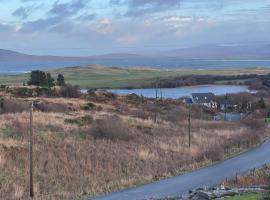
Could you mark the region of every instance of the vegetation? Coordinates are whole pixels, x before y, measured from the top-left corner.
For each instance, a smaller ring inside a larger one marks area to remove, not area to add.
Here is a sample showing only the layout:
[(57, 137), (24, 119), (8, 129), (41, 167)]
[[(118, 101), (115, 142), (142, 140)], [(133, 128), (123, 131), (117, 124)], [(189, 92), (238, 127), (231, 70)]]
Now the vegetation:
[(58, 74), (57, 81), (56, 85), (61, 86), (65, 86), (66, 85), (64, 76), (62, 74)]
[[(133, 95), (122, 97), (104, 92), (98, 91), (75, 98), (49, 97), (44, 96), (19, 98), (12, 94), (5, 91), (0, 93), (4, 100), (3, 111), (0, 117), (0, 199), (28, 199), (28, 159), (29, 101), (35, 100), (34, 125), (34, 152), (35, 174), (34, 178), (36, 199), (75, 199), (79, 197), (96, 195), (105, 193), (179, 174), (215, 162), (259, 143), (267, 136), (268, 132), (264, 124), (264, 118), (251, 114), (249, 123), (215, 121), (211, 120), (213, 113), (208, 110), (197, 107), (192, 108), (191, 148), (189, 149), (187, 127), (188, 107), (180, 101), (166, 100), (157, 102)], [(251, 129), (250, 123), (256, 123), (256, 129)], [(158, 118), (155, 124), (155, 114)], [(267, 98), (264, 103), (268, 104)]]
[[(53, 77), (57, 77), (61, 73), (65, 78), (65, 82), (68, 84), (77, 85), (81, 87), (86, 89), (97, 88), (131, 88), (148, 87), (152, 85), (159, 79), (165, 80), (183, 76), (192, 75), (234, 75), (253, 74), (264, 75), (270, 73), (269, 69), (263, 69), (258, 68), (250, 69), (224, 70), (195, 70), (189, 69), (173, 70), (165, 70), (146, 68), (118, 68), (114, 67), (110, 68), (94, 65), (86, 67), (73, 67), (54, 70), (49, 71)], [(29, 77), (29, 74), (19, 74), (21, 75), (0, 76), (0, 83), (7, 85), (15, 85), (22, 84), (28, 81)], [(231, 83), (235, 82), (238, 84), (240, 80), (230, 80)], [(253, 80), (251, 83), (255, 82)]]
[(248, 195), (238, 196), (227, 198), (225, 199), (227, 200), (260, 200), (261, 199), (261, 195), (255, 194), (246, 194)]
[[(50, 87), (48, 88), (55, 86), (55, 81), (52, 77), (51, 73), (47, 73), (43, 71), (35, 70), (36, 71), (32, 71), (30, 75), (30, 80), (26, 83), (28, 83), (28, 85), (40, 86), (45, 87)], [(59, 86), (64, 86), (65, 84), (65, 79), (63, 75), (62, 74), (58, 74), (57, 80), (56, 84)]]
[(53, 87), (54, 78), (53, 80), (50, 73), (46, 73), (42, 71), (36, 70), (37, 71), (32, 71), (30, 76), (30, 80), (28, 81), (28, 85), (42, 86), (46, 86), (50, 87), (52, 85)]
[(262, 96), (258, 102), (258, 104), (257, 104), (259, 108), (264, 109), (266, 109), (266, 105), (263, 97)]
[[(217, 111), (194, 105), (191, 109), (192, 124), (191, 129), (191, 147), (189, 147), (188, 136), (188, 125), (189, 107), (180, 100), (158, 100), (148, 99), (135, 95), (120, 96), (104, 91), (90, 89), (87, 94), (81, 94), (79, 87), (64, 83), (66, 74), (61, 75), (58, 70), (51, 74), (39, 71), (32, 73), (30, 81), (37, 84), (42, 84), (37, 87), (31, 86), (10, 86), (0, 89), (0, 199), (28, 199), (28, 171), (29, 107), (29, 102), (34, 101), (34, 155), (35, 171), (34, 178), (36, 199), (73, 199), (101, 194), (157, 180), (165, 177), (177, 175), (215, 162), (254, 146), (270, 135), (265, 123), (265, 118), (270, 103), (270, 99), (267, 95), (262, 93), (258, 95), (243, 93), (231, 96), (230, 101), (236, 103), (240, 111), (248, 109), (249, 102), (255, 105), (250, 111), (250, 116), (239, 122), (228, 122), (211, 120)], [(115, 71), (118, 75), (124, 72), (134, 74), (130, 78), (139, 73), (139, 69), (125, 70), (114, 68), (95, 68), (96, 71), (112, 72), (112, 80), (116, 80)], [(241, 177), (239, 182), (245, 183), (249, 180), (258, 180), (262, 183), (269, 183), (267, 178), (251, 179)], [(58, 74), (57, 86), (52, 88), (52, 77)], [(143, 78), (151, 70), (143, 71)], [(80, 68), (84, 72), (89, 68)], [(152, 70), (153, 74), (158, 75), (156, 71)]]

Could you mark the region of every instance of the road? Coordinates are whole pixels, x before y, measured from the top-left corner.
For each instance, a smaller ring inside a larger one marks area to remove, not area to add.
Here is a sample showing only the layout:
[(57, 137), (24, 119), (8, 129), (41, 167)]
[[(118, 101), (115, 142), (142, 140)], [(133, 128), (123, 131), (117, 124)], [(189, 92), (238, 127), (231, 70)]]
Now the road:
[(270, 139), (263, 143), (263, 144), (256, 148), (246, 152), (228, 160), (223, 161), (214, 165), (200, 169), (196, 171), (192, 172), (179, 176), (160, 181), (135, 188), (113, 193), (103, 196), (92, 198), (92, 200), (144, 200), (154, 198), (175, 197), (180, 196), (187, 193), (190, 189), (194, 189), (206, 186), (210, 187), (221, 183), (227, 178), (235, 177), (236, 173), (238, 174), (242, 174), (246, 173), (250, 170), (257, 168), (270, 163)]

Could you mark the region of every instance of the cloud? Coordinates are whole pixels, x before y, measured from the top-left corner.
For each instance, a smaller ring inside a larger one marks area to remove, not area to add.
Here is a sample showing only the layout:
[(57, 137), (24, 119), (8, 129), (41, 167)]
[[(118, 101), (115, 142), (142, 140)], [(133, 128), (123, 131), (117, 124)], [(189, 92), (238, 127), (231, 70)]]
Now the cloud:
[(112, 33), (113, 33), (113, 25), (111, 20), (107, 18), (104, 18), (100, 20), (92, 24), (91, 23), (90, 30), (93, 31), (98, 34), (103, 35), (108, 35)]
[(116, 6), (124, 5), (128, 7), (128, 9), (125, 15), (130, 16), (140, 16), (154, 13), (166, 10), (172, 9), (176, 9), (180, 7), (182, 0), (112, 0), (109, 2), (113, 5), (118, 5)]
[(22, 6), (15, 10), (12, 14), (13, 16), (18, 17), (22, 19), (25, 19), (29, 17), (29, 15), (36, 11), (36, 10), (41, 8), (43, 6), (41, 5), (37, 5), (36, 4), (26, 7), (24, 7)]
[(64, 24), (68, 24), (70, 28), (72, 23), (74, 23), (72, 18), (76, 16), (84, 9), (91, 0), (73, 0), (65, 3), (59, 3), (59, 1), (57, 1), (53, 4), (52, 8), (48, 11), (47, 16), (44, 17), (33, 21), (29, 21), (23, 24), (22, 25), (21, 32), (25, 32), (29, 33), (34, 32), (41, 31), (45, 29), (52, 31), (63, 30), (64, 28)]
[(51, 14), (64, 17), (68, 17), (72, 16), (76, 14), (86, 6), (89, 1), (90, 0), (73, 0), (73, 1), (65, 3), (59, 3), (59, 1), (56, 1), (53, 6), (51, 10), (48, 12)]

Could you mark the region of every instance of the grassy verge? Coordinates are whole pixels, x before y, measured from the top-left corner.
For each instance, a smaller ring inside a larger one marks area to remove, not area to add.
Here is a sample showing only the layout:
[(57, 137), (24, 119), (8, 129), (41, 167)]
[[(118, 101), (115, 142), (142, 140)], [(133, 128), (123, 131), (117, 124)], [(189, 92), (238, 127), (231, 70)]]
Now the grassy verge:
[[(60, 73), (64, 74), (68, 83), (80, 86), (82, 88), (137, 88), (149, 86), (159, 78), (161, 79), (166, 78), (173, 78), (178, 76), (191, 75), (228, 75), (251, 74), (263, 74), (270, 73), (270, 69), (259, 68), (230, 70), (200, 70), (188, 69), (170, 70), (166, 70), (146, 68), (110, 68), (94, 65), (86, 67), (72, 67), (54, 70), (50, 71), (55, 78), (59, 72)], [(0, 76), (0, 84), (13, 85), (26, 83), (29, 78), (29, 74), (21, 74), (17, 75), (5, 75)]]
[(261, 199), (261, 195), (257, 194), (247, 194), (249, 195), (238, 196), (227, 198), (225, 199), (228, 200), (257, 200)]

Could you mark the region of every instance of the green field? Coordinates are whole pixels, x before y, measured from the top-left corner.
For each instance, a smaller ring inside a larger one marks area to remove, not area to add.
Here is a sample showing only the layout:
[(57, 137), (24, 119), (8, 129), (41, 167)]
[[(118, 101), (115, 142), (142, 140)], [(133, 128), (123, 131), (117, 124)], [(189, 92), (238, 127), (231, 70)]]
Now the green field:
[(227, 200), (260, 200), (261, 199), (261, 195), (255, 194), (247, 194), (249, 195), (237, 196), (229, 198), (224, 198)]
[[(55, 78), (58, 73), (62, 73), (66, 77), (66, 82), (71, 84), (80, 86), (82, 88), (135, 88), (146, 87), (150, 85), (158, 79), (167, 78), (172, 78), (177, 76), (190, 75), (226, 75), (249, 74), (261, 74), (270, 73), (270, 69), (261, 69), (255, 68), (251, 69), (231, 70), (194, 70), (189, 69), (169, 70), (154, 69), (148, 68), (110, 68), (96, 65), (92, 65), (87, 67), (72, 67), (59, 69), (50, 71)], [(29, 74), (21, 74), (19, 75), (0, 75), (0, 84), (9, 85), (21, 85), (24, 83), (26, 83), (29, 78)]]

